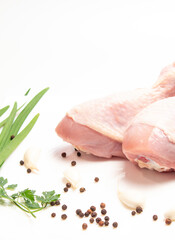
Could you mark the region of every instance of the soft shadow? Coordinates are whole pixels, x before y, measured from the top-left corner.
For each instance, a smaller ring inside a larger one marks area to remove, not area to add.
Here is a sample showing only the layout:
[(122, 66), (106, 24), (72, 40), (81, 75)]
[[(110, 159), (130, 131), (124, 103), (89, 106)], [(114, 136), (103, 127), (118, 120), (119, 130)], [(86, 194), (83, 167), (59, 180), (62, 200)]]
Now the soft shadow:
[[(70, 159), (73, 160), (77, 159), (82, 161), (93, 162), (115, 161), (122, 160), (120, 159), (122, 158), (116, 157), (108, 158), (98, 157), (94, 155), (90, 154), (80, 151), (81, 153), (81, 157), (77, 157), (77, 151), (75, 151), (74, 147), (70, 144), (71, 145), (68, 144), (64, 145), (60, 145), (52, 149), (52, 155), (56, 158), (61, 157), (61, 154), (64, 152), (66, 152), (67, 156), (66, 159)], [(124, 160), (128, 161), (127, 160), (127, 159), (121, 159)]]
[(145, 185), (150, 186), (157, 185), (173, 181), (175, 180), (175, 172), (158, 172), (154, 170), (144, 169), (139, 168), (138, 166), (129, 161), (125, 161), (124, 163), (123, 161), (123, 171), (125, 174), (125, 180), (131, 183), (133, 183), (139, 185)]

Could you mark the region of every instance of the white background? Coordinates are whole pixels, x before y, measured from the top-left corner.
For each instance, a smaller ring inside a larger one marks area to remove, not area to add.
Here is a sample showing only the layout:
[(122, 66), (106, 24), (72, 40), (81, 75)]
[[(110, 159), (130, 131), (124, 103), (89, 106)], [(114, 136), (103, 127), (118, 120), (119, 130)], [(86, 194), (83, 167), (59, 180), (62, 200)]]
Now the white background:
[[(29, 187), (38, 191), (55, 189), (62, 194), (62, 202), (68, 205), (67, 215), (68, 219), (64, 222), (60, 220), (61, 210), (60, 206), (48, 209), (42, 213), (37, 213), (37, 219), (33, 219), (14, 207), (10, 206), (0, 206), (0, 234), (2, 239), (47, 239), (96, 238), (123, 239), (133, 237), (137, 239), (144, 239), (163, 236), (173, 240), (174, 224), (165, 227), (163, 215), (169, 206), (169, 200), (174, 201), (174, 174), (161, 174), (137, 169), (128, 162), (115, 159), (107, 161), (83, 154), (80, 160), (76, 158), (73, 148), (68, 144), (64, 143), (56, 136), (54, 129), (69, 108), (86, 100), (102, 96), (122, 90), (151, 86), (157, 78), (162, 68), (175, 60), (175, 27), (174, 1), (142, 1), (133, 1), (125, 0), (121, 1), (103, 0), (74, 1), (62, 0), (11, 0), (0, 0), (0, 107), (18, 100), (19, 105), (43, 88), (49, 86), (50, 90), (43, 98), (31, 115), (35, 112), (41, 112), (40, 119), (28, 137), (3, 165), (0, 175), (8, 178), (10, 183), (18, 183), (19, 189)], [(147, 195), (147, 204), (142, 215), (131, 217), (130, 211), (121, 205), (117, 197), (117, 179), (121, 174), (126, 174), (126, 182), (136, 188), (139, 193), (141, 188)], [(95, 225), (89, 225), (87, 231), (82, 231), (81, 226), (84, 220), (78, 219), (75, 215), (76, 208), (81, 207), (84, 211), (92, 204), (99, 206), (101, 201), (106, 202), (111, 221), (118, 221), (119, 225), (118, 229), (112, 229), (111, 225), (107, 228), (99, 228)], [(80, 195), (77, 189), (64, 194), (62, 190), (64, 186), (63, 172), (75, 157), (77, 164), (82, 176), (82, 185), (86, 187), (87, 191)], [(39, 174), (26, 174), (26, 170), (18, 165), (23, 156), (25, 149), (33, 144), (42, 148)], [(63, 150), (67, 151), (69, 157), (65, 160), (60, 158), (60, 154)], [(159, 214), (161, 218), (156, 222), (152, 221), (152, 214)], [(100, 182), (95, 185), (93, 179), (96, 175), (100, 177)], [(28, 97), (22, 97), (29, 87), (31, 91)], [(55, 219), (51, 219), (50, 214), (54, 211), (58, 214)]]

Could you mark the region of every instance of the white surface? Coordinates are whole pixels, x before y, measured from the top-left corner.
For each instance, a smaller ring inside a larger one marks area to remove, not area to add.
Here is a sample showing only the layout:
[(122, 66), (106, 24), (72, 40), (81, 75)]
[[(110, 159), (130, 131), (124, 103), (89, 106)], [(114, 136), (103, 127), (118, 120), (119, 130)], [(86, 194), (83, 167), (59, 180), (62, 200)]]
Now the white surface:
[[(62, 211), (60, 206), (50, 208), (37, 214), (37, 220), (27, 216), (15, 207), (9, 206), (0, 206), (0, 214), (1, 238), (5, 240), (14, 239), (65, 239), (78, 238), (87, 239), (97, 237), (101, 239), (128, 239), (132, 237), (136, 239), (145, 239), (162, 237), (172, 239), (175, 232), (174, 224), (165, 227), (164, 220), (164, 213), (175, 206), (174, 201), (175, 177), (174, 173), (164, 174), (138, 169), (127, 161), (114, 159), (107, 161), (83, 154), (81, 159), (76, 159), (74, 149), (56, 136), (54, 129), (67, 110), (77, 103), (121, 90), (149, 86), (156, 80), (162, 67), (174, 61), (174, 44), (175, 40), (174, 25), (175, 20), (174, 9), (174, 1), (118, 1), (106, 0), (70, 1), (50, 0), (18, 1), (0, 0), (0, 107), (15, 100), (22, 103), (44, 87), (50, 86), (50, 90), (46, 94), (29, 117), (31, 119), (35, 112), (40, 112), (41, 115), (35, 127), (27, 138), (5, 163), (0, 170), (0, 175), (8, 178), (10, 183), (18, 183), (19, 189), (29, 187), (38, 191), (54, 189), (61, 194), (61, 204), (68, 204), (68, 220), (60, 221)], [(144, 211), (141, 215), (131, 217), (130, 210), (126, 209), (119, 201), (117, 195), (117, 180), (125, 174), (125, 187), (144, 192), (147, 199)], [(101, 202), (105, 202), (107, 211), (111, 219), (110, 223), (116, 220), (119, 224), (117, 229), (110, 227), (99, 228), (94, 224), (90, 225), (86, 231), (82, 231), (81, 224), (89, 219), (79, 219), (75, 214), (75, 209), (80, 208), (84, 211), (92, 204), (98, 207)], [(70, 189), (68, 193), (63, 193), (64, 182), (63, 175), (64, 170), (68, 168), (74, 157), (77, 161), (77, 167), (80, 171), (82, 176), (81, 185), (86, 188), (86, 192), (81, 194), (76, 190)], [(39, 174), (27, 174), (24, 167), (19, 166), (19, 161), (28, 147), (34, 144), (42, 148)], [(63, 160), (60, 156), (61, 152), (66, 150), (69, 157)], [(29, 87), (33, 88), (28, 97), (22, 96)], [(159, 218), (157, 222), (152, 221), (152, 214), (158, 214)], [(97, 175), (100, 179), (99, 184), (92, 181)], [(57, 217), (52, 219), (49, 214), (56, 211)]]

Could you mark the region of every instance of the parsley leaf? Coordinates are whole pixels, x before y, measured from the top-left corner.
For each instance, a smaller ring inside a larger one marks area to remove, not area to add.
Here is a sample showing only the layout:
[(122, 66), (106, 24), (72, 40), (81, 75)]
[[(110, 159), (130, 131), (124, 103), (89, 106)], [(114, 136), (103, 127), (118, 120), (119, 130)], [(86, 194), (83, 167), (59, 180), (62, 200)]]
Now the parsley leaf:
[(0, 177), (0, 186), (3, 187), (7, 184), (8, 180), (3, 178), (4, 177)]
[(8, 190), (14, 190), (17, 186), (17, 184), (12, 184), (10, 185), (9, 185), (5, 188)]
[(23, 197), (23, 198), (30, 201), (34, 201), (34, 195), (35, 191), (34, 190), (26, 189), (18, 193)]
[(40, 209), (40, 206), (37, 202), (27, 200), (26, 199), (25, 204), (29, 209)]

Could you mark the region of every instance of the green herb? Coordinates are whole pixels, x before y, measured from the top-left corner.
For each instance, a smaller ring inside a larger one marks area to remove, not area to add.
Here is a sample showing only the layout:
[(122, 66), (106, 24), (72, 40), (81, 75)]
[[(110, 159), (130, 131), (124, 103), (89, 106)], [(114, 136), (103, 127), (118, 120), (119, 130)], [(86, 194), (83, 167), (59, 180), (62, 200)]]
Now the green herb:
[[(35, 116), (23, 130), (19, 133), (19, 131), (24, 122), (29, 114), (41, 98), (48, 90), (50, 88), (45, 88), (36, 95), (25, 107), (20, 113), (16, 119), (15, 118), (16, 114), (18, 110), (17, 107), (17, 103), (15, 102), (10, 114), (5, 120), (0, 123), (0, 127), (4, 127), (3, 128), (0, 135), (0, 168), (4, 162), (9, 156), (17, 147), (24, 139), (29, 133), (35, 124), (39, 116), (39, 114), (35, 115)], [(14, 137), (12, 141), (11, 138), (12, 135), (16, 137), (15, 138)], [(2, 109), (1, 110), (3, 113)]]
[(27, 96), (31, 89), (30, 87), (25, 94), (24, 96)]
[(2, 178), (4, 177), (0, 177), (0, 199), (4, 199), (8, 200), (14, 204), (20, 209), (27, 213), (33, 215), (31, 216), (36, 217), (34, 213), (42, 210), (47, 207), (50, 203), (59, 199), (60, 198), (60, 194), (55, 194), (55, 193), (54, 189), (53, 191), (43, 192), (41, 197), (35, 194), (36, 191), (34, 190), (26, 189), (13, 194), (12, 195), (8, 194), (8, 190), (14, 190), (17, 186), (17, 184), (7, 185), (8, 181), (9, 180)]
[(1, 116), (7, 111), (10, 106), (7, 106), (1, 109), (0, 110), (0, 116)]

